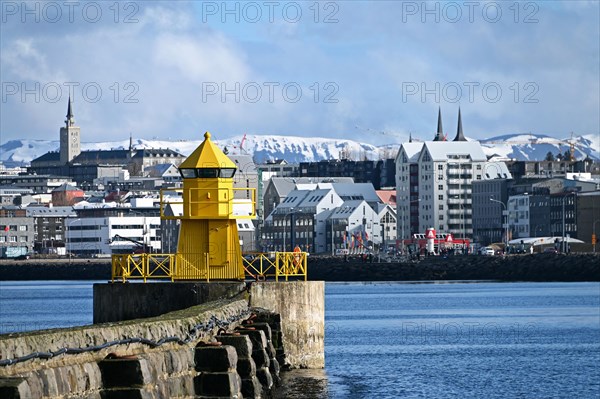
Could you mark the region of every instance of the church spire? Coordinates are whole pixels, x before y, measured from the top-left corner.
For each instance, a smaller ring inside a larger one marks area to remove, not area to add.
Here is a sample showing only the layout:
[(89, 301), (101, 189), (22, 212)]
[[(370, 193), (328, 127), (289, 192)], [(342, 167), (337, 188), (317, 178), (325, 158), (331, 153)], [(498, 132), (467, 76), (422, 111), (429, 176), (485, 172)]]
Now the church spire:
[(130, 132), (129, 148), (130, 153), (133, 149), (133, 145), (132, 132)]
[(409, 143), (412, 143), (412, 132), (409, 132)]
[(453, 141), (467, 141), (463, 133), (461, 111), (459, 106), (458, 117), (458, 121), (457, 132), (456, 136)]
[(72, 110), (72, 104), (70, 96), (69, 96), (67, 113), (65, 122), (67, 127), (70, 126), (74, 126), (75, 121), (74, 120), (74, 116)]
[(441, 114), (441, 107), (439, 107), (438, 112), (438, 113), (437, 133), (433, 140), (434, 141), (444, 141), (445, 139), (443, 133), (442, 123)]

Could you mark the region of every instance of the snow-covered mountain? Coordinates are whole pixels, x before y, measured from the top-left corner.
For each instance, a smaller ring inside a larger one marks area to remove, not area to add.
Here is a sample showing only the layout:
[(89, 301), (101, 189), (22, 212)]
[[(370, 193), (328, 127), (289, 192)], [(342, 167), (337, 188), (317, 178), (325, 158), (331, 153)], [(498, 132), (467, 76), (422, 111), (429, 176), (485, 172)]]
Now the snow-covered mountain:
[[(229, 154), (248, 154), (254, 157), (255, 162), (263, 162), (268, 160), (283, 159), (291, 163), (329, 159), (339, 159), (342, 155), (350, 159), (376, 159), (394, 157), (400, 144), (391, 144), (376, 146), (351, 140), (305, 137), (261, 135), (246, 135), (220, 140), (216, 137), (215, 143), (222, 148), (227, 148)], [(515, 135), (496, 136), (481, 142), (487, 155), (496, 159), (543, 160), (548, 152), (555, 154), (563, 153), (569, 149), (569, 138), (561, 140), (542, 135)], [(59, 142), (50, 140), (30, 140), (24, 139), (8, 141), (0, 146), (0, 160), (7, 166), (18, 164), (25, 164), (49, 151), (58, 151)], [(203, 139), (193, 140), (167, 141), (138, 139), (133, 142), (135, 148), (170, 148), (188, 156), (200, 143)], [(600, 160), (600, 135), (573, 136), (576, 159), (582, 159), (588, 156), (594, 159)], [(129, 140), (111, 142), (82, 143), (82, 150), (105, 149), (103, 150), (128, 148)], [(243, 147), (239, 147), (243, 140)]]

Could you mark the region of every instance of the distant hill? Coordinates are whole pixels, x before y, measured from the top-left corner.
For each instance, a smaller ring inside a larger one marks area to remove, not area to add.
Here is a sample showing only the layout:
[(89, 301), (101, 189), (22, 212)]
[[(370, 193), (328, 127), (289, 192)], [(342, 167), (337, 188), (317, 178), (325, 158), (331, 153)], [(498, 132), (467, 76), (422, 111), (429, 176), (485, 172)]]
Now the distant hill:
[[(230, 154), (247, 154), (253, 156), (255, 162), (264, 162), (268, 160), (283, 159), (290, 163), (331, 159), (339, 159), (343, 153), (349, 159), (375, 159), (394, 157), (400, 144), (387, 144), (383, 146), (376, 146), (351, 140), (309, 137), (262, 135), (247, 135), (241, 150), (240, 146), (243, 136), (214, 141), (222, 148), (227, 148)], [(481, 141), (487, 156), (496, 159), (543, 160), (549, 151), (556, 155), (569, 150), (568, 139), (561, 140), (542, 135), (531, 135), (515, 134), (494, 137)], [(58, 151), (59, 145), (58, 140), (23, 140), (12, 140), (0, 145), (0, 160), (7, 166), (25, 164), (49, 151)], [(134, 141), (134, 148), (170, 148), (188, 156), (203, 140), (192, 140), (168, 141), (139, 139)], [(600, 161), (600, 137), (592, 135), (574, 136), (576, 159), (582, 159), (587, 156)], [(129, 147), (129, 139), (111, 142), (82, 143), (82, 150), (108, 149), (124, 149)]]

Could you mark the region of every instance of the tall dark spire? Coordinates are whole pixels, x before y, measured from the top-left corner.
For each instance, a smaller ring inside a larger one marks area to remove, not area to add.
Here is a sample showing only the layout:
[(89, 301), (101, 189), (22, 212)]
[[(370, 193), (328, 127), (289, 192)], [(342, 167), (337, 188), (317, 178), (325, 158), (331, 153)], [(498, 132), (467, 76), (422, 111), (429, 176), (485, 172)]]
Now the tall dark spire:
[(133, 145), (132, 132), (130, 132), (129, 148), (130, 153), (133, 149)]
[(69, 97), (68, 104), (68, 108), (66, 117), (69, 119), (73, 118), (72, 108), (72, 104), (70, 96)]
[(441, 114), (441, 107), (439, 107), (438, 112), (438, 113), (437, 133), (433, 140), (434, 141), (444, 141), (445, 139), (443, 133), (442, 123)]
[(461, 111), (459, 106), (458, 117), (458, 121), (457, 132), (456, 136), (453, 141), (467, 141), (463, 133)]
[(409, 132), (409, 143), (412, 143), (412, 132)]
[(70, 96), (69, 96), (67, 113), (65, 122), (67, 127), (69, 126), (73, 126), (75, 122), (74, 120), (74, 116), (72, 110), (72, 104)]

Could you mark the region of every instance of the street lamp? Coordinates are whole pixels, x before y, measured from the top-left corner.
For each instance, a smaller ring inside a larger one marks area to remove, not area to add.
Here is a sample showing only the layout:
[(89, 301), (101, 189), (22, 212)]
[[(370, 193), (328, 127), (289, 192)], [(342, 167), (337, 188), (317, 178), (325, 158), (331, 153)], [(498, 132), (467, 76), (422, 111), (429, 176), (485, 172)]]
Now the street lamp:
[(566, 252), (565, 241), (565, 199), (569, 197), (571, 195), (575, 195), (576, 197), (577, 193), (575, 192), (571, 192), (562, 197), (562, 237), (561, 248), (561, 252), (565, 253)]
[(509, 217), (507, 207), (505, 203), (500, 200), (497, 200), (490, 197), (490, 201), (500, 203), (503, 207), (505, 211), (506, 215), (505, 235), (505, 241), (506, 239), (505, 246), (505, 254), (508, 250), (508, 245), (509, 221)]

